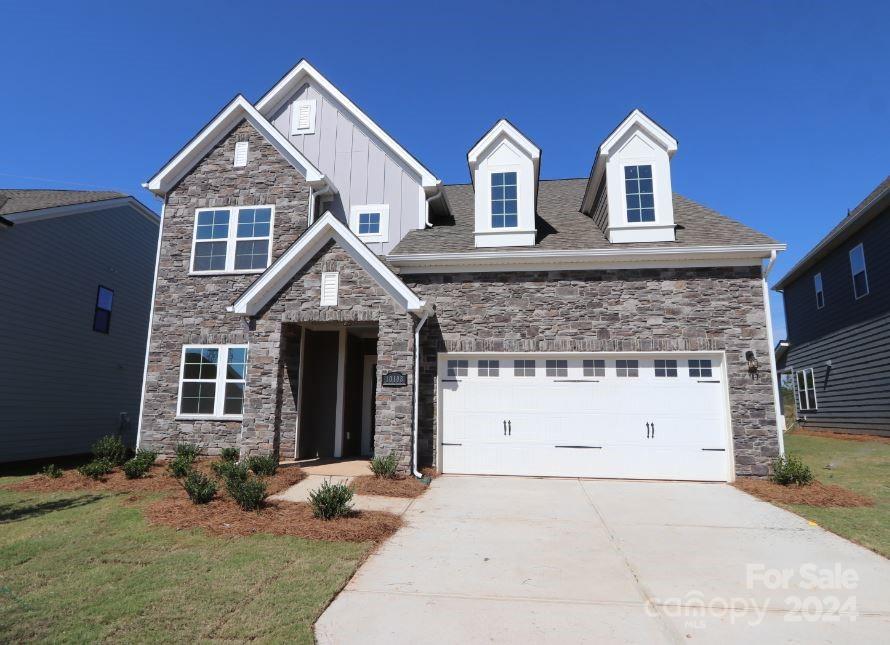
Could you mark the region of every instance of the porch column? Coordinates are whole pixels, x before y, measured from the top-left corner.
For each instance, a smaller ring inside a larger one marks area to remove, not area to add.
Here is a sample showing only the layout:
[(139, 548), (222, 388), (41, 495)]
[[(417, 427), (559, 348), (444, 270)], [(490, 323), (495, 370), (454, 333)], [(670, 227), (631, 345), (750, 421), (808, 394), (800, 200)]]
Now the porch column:
[(346, 358), (347, 346), (347, 332), (344, 326), (339, 331), (337, 385), (337, 397), (335, 413), (334, 457), (341, 458), (343, 454), (344, 430), (345, 381)]

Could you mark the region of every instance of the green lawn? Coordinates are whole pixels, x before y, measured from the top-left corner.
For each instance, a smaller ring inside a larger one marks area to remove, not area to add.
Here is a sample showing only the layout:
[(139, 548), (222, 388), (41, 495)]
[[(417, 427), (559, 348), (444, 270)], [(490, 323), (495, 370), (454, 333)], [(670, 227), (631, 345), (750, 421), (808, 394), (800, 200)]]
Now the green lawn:
[[(59, 642), (181, 642), (202, 640), (313, 642), (312, 623), (356, 569), (371, 544), (317, 542), (279, 536), (260, 536), (226, 539), (146, 525), (140, 510), (126, 501), (126, 497), (80, 493), (51, 494), (19, 493), (0, 490), (0, 642), (46, 641)], [(0, 478), (0, 486), (13, 482), (14, 478)]]
[[(861, 442), (794, 434), (787, 434), (785, 438), (786, 451), (801, 457), (812, 469), (817, 478), (824, 484), (836, 484), (869, 496), (876, 500), (875, 507), (849, 508), (821, 508), (803, 505), (791, 505), (791, 509), (827, 529), (870, 548), (886, 557), (890, 557), (890, 443), (874, 441)], [(833, 464), (832, 469), (825, 469), (826, 464)]]

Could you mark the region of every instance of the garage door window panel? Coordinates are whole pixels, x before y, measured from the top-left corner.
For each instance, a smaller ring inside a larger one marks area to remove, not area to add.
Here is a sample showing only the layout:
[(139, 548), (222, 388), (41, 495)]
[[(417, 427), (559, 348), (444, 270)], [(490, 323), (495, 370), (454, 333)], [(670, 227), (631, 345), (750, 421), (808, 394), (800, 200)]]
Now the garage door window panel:
[(546, 376), (553, 378), (568, 378), (568, 360), (546, 360)]
[(712, 364), (710, 359), (692, 359), (688, 360), (689, 374), (691, 378), (712, 378)]
[(519, 377), (534, 377), (536, 365), (534, 360), (514, 360), (514, 376)]
[(448, 360), (447, 367), (447, 376), (450, 378), (464, 377), (468, 375), (469, 360)]
[(583, 360), (583, 373), (585, 377), (605, 377), (605, 360), (592, 359), (594, 360)]
[(639, 360), (616, 360), (616, 377), (635, 378), (639, 376)]
[(499, 360), (478, 360), (478, 375), (481, 377), (499, 377)]
[(678, 376), (677, 364), (676, 360), (659, 360), (655, 360), (655, 376), (659, 378), (673, 378)]

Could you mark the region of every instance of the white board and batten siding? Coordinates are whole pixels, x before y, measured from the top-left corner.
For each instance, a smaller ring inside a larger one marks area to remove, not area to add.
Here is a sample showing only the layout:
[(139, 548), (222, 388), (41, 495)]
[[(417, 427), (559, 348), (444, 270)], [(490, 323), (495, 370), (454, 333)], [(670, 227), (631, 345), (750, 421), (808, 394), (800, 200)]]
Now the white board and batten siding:
[[(465, 474), (718, 481), (733, 480), (733, 459), (723, 354), (687, 354), (441, 354), (438, 362), (440, 466), (443, 473)], [(619, 377), (616, 360), (637, 360), (637, 377)], [(656, 360), (676, 361), (677, 376), (656, 376)], [(513, 363), (518, 359), (535, 361), (534, 376), (516, 374)], [(710, 374), (704, 377), (690, 371), (689, 360), (710, 360)], [(604, 360), (604, 374), (584, 375), (584, 360)], [(547, 375), (547, 360), (565, 360), (566, 373)], [(498, 360), (498, 376), (486, 375), (479, 365), (479, 360)], [(465, 376), (448, 372), (448, 360), (467, 360)]]
[[(389, 204), (389, 229), (387, 242), (369, 242), (368, 246), (376, 253), (384, 254), (390, 251), (408, 231), (419, 228), (425, 216), (425, 199), (419, 176), (389, 152), (381, 142), (358, 123), (328, 94), (308, 81), (278, 108), (271, 119), (275, 127), (281, 132), (322, 172), (331, 178), (339, 193), (333, 202), (327, 206), (336, 217), (347, 223), (353, 205)], [(294, 101), (314, 101), (314, 131), (306, 134), (292, 134), (291, 121), (294, 117)]]

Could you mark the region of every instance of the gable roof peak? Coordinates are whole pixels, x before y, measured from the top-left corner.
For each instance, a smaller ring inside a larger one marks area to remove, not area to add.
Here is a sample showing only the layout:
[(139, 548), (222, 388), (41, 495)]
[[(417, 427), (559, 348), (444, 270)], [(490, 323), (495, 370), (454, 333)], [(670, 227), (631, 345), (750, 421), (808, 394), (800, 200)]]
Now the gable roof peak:
[(537, 164), (541, 156), (541, 149), (506, 118), (500, 118), (474, 145), (467, 153), (467, 157), (471, 172), (477, 165), (481, 156), (487, 151), (489, 147), (502, 138), (508, 138), (517, 145)]

